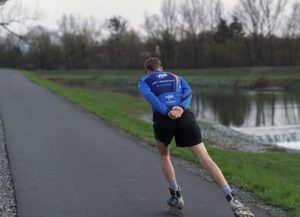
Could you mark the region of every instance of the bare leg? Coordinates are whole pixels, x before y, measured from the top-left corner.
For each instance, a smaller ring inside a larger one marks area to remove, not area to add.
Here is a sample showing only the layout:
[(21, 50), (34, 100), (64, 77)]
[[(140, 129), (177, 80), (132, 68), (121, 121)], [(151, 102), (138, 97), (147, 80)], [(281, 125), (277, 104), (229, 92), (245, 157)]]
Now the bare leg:
[[(170, 147), (158, 141), (157, 142), (157, 146), (159, 151), (160, 157), (160, 165), (166, 179), (169, 183), (176, 182), (176, 186), (177, 185), (174, 167), (173, 166), (170, 157)], [(172, 190), (171, 184), (169, 188), (171, 194), (171, 198), (168, 199), (167, 204), (168, 204), (170, 209), (169, 211), (174, 214), (178, 216), (183, 216), (183, 212), (184, 202), (183, 198), (181, 195), (180, 191), (175, 190)]]
[(202, 143), (191, 147), (191, 149), (199, 161), (203, 166), (215, 182), (218, 186), (222, 188), (228, 185), (228, 184), (221, 171), (217, 165), (211, 158), (207, 152), (207, 151), (204, 144)]
[(166, 148), (165, 144), (161, 143), (162, 142), (156, 141), (160, 156), (160, 165), (166, 179), (169, 182), (176, 180), (175, 171), (170, 158), (170, 148), (168, 145)]
[[(203, 166), (218, 186), (224, 189), (224, 188), (229, 187), (226, 180), (223, 175), (220, 169), (217, 165), (211, 158), (207, 152), (207, 151), (204, 144), (200, 142), (200, 144), (191, 147), (191, 149), (199, 161)], [(236, 199), (232, 198), (228, 199), (226, 195), (227, 200), (231, 203), (230, 204), (231, 210), (233, 211), (235, 216), (240, 217), (254, 217), (253, 213), (252, 213), (248, 207), (246, 207)], [(228, 192), (223, 192), (226, 193)]]

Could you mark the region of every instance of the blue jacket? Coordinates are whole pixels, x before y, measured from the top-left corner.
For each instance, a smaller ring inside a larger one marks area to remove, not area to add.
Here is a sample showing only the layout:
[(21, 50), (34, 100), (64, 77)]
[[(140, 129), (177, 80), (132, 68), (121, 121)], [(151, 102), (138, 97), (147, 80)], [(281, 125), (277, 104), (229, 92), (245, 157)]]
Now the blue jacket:
[(168, 72), (164, 72), (160, 70), (156, 70), (141, 78), (138, 83), (138, 87), (141, 94), (152, 106), (153, 113), (158, 112), (164, 115), (166, 115), (171, 111), (173, 106), (179, 106), (185, 109), (190, 108), (190, 105), (192, 97), (192, 90), (188, 84), (183, 78), (176, 75)]

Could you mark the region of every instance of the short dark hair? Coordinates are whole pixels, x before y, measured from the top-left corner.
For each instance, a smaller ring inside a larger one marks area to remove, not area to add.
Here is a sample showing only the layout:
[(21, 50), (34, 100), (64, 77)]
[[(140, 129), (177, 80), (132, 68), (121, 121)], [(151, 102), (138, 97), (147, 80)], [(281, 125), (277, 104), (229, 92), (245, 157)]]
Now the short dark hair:
[(145, 60), (144, 67), (147, 70), (153, 71), (155, 70), (162, 66), (161, 61), (157, 58), (149, 58)]

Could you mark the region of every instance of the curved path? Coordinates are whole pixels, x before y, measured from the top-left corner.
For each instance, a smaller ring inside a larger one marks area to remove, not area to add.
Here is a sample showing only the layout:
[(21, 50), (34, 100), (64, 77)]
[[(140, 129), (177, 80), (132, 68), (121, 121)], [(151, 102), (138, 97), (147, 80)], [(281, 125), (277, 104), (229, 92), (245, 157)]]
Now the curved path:
[[(15, 185), (18, 213), (20, 217), (166, 217), (171, 215), (167, 212), (166, 200), (169, 196), (167, 187), (159, 167), (159, 160), (157, 154), (148, 150), (132, 139), (107, 126), (103, 122), (88, 114), (47, 90), (29, 81), (20, 73), (0, 69), (0, 114), (4, 121), (8, 149), (13, 179)], [(228, 217), (232, 216), (222, 192), (215, 185), (203, 180), (180, 167), (176, 167), (177, 175), (183, 190), (186, 203), (186, 217)], [(254, 208), (256, 216), (261, 217), (268, 216), (261, 211)]]

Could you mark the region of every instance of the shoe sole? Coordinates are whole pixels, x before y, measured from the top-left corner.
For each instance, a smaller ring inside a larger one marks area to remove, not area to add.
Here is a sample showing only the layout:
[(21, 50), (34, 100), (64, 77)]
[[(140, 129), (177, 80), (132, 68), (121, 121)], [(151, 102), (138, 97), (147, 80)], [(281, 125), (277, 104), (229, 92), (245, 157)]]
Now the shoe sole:
[(234, 213), (234, 216), (237, 217), (254, 217), (254, 214), (250, 212), (249, 208), (244, 207), (246, 208), (242, 209), (241, 209), (237, 211), (239, 213)]
[(184, 215), (183, 208), (171, 206), (169, 207), (169, 211), (172, 215), (173, 214), (177, 216), (183, 217)]

